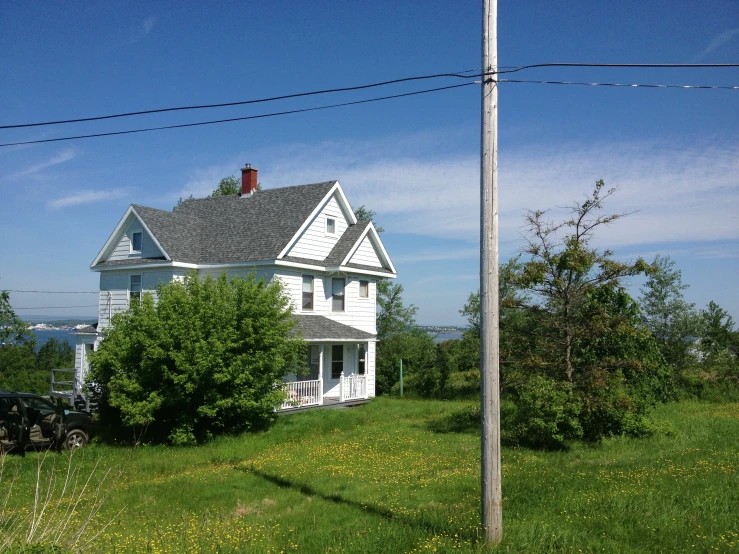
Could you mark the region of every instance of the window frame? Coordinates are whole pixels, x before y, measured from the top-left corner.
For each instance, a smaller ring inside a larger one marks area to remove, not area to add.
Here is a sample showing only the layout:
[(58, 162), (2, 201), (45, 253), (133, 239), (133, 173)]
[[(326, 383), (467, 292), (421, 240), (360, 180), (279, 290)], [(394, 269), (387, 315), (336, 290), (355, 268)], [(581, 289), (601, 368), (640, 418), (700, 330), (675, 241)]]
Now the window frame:
[[(336, 236), (337, 232), (337, 221), (335, 217), (326, 216), (325, 220), (325, 224), (324, 228), (326, 236)], [(329, 222), (333, 222), (333, 231), (329, 230)]]
[[(143, 293), (143, 278), (142, 274), (130, 274), (129, 276), (128, 299), (130, 304), (132, 297), (132, 293), (138, 293), (138, 297), (136, 297), (136, 301), (140, 301)], [(139, 288), (136, 292), (132, 289), (134, 276), (139, 278), (139, 282), (138, 284)]]
[[(143, 231), (131, 231), (130, 248), (130, 253), (141, 253), (143, 249)], [(137, 251), (134, 246), (136, 234), (140, 236), (140, 247)]]
[[(332, 277), (331, 280), (331, 313), (346, 313), (346, 278)], [(335, 293), (334, 282), (339, 280), (344, 282), (340, 293)], [(341, 309), (339, 310), (335, 309), (335, 300), (341, 298)]]
[[(301, 281), (301, 311), (315, 311), (315, 276), (311, 275), (303, 274)], [(306, 278), (310, 278), (311, 291), (309, 293), (305, 291)], [(310, 294), (310, 307), (308, 308), (305, 307), (306, 294)]]
[(357, 344), (357, 375), (365, 375), (366, 371), (367, 353), (368, 349), (365, 344)]
[[(369, 298), (369, 280), (359, 280), (359, 298)], [(363, 284), (365, 285), (365, 293), (363, 296), (362, 292)]]
[[(344, 344), (333, 344), (331, 348), (331, 379), (339, 379), (343, 375), (344, 369)], [(341, 349), (341, 355), (339, 359), (335, 356), (337, 349)], [(338, 373), (336, 371), (337, 363), (341, 365), (340, 366)]]

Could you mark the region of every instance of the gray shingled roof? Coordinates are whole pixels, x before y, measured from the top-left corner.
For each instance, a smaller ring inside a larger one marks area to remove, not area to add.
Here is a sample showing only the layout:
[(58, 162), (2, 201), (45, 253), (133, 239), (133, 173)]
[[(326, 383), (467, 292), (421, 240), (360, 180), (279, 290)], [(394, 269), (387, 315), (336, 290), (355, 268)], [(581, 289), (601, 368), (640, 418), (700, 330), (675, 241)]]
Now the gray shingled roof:
[(349, 226), (334, 246), (334, 247), (325, 260), (325, 264), (333, 266), (340, 265), (341, 263), (369, 224), (369, 221), (358, 221), (357, 224)]
[(111, 267), (118, 266), (139, 265), (143, 265), (159, 263), (167, 259), (163, 257), (157, 257), (155, 258), (134, 258), (123, 260), (106, 261), (100, 263), (95, 267)]
[(368, 333), (319, 315), (294, 315), (298, 322), (294, 332), (301, 332), (303, 339), (308, 341), (335, 340), (353, 340), (360, 341), (377, 338), (375, 334)]
[(165, 251), (173, 260), (188, 263), (234, 263), (275, 259), (319, 203), (334, 185), (335, 181), (314, 184), (261, 190), (248, 197), (233, 195), (201, 199), (188, 199), (170, 212), (137, 205), (133, 207)]

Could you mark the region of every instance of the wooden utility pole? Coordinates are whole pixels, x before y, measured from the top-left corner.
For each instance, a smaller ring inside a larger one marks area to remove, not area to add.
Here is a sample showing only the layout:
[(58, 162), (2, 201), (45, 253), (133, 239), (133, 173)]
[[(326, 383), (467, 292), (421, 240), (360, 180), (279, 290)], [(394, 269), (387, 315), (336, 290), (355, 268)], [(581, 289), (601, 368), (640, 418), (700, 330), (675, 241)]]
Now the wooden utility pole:
[(483, 0), (482, 60), (483, 74), (482, 98), (481, 165), (481, 254), (480, 277), (481, 367), (481, 411), (482, 427), (481, 440), (482, 522), (488, 542), (498, 544), (502, 537), (502, 513), (499, 380), (499, 316), (498, 253), (498, 172), (497, 164), (498, 136), (497, 116), (498, 112), (498, 97), (497, 74), (488, 74), (498, 69), (497, 50), (497, 0)]

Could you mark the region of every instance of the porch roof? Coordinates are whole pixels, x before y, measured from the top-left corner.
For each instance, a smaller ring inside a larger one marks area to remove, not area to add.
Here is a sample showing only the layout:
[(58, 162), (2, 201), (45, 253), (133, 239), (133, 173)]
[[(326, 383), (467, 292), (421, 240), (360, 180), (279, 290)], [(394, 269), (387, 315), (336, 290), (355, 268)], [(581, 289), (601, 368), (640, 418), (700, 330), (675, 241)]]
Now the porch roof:
[(316, 342), (368, 341), (376, 341), (376, 335), (371, 333), (366, 332), (319, 315), (301, 315), (294, 315), (298, 323), (295, 329), (296, 333), (301, 333), (304, 340)]

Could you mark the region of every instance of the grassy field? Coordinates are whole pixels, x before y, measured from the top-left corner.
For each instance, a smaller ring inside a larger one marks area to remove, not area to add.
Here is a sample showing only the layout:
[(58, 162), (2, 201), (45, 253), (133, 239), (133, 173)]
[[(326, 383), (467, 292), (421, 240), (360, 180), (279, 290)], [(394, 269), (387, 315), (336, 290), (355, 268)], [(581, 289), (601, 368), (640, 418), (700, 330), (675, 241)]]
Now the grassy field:
[[(82, 501), (76, 505), (66, 498), (43, 515), (41, 528), (74, 512), (61, 536), (68, 538), (88, 517), (96, 484), (106, 468), (114, 468), (99, 494), (110, 493), (85, 529), (79, 544), (90, 552), (488, 552), (479, 539), (479, 439), (474, 430), (457, 428), (451, 415), (468, 403), (377, 399), (368, 405), (350, 410), (323, 410), (283, 416), (269, 432), (217, 440), (208, 446), (192, 448), (139, 447), (135, 449), (94, 445), (74, 454), (72, 464), (83, 476), (94, 475)], [(598, 445), (575, 444), (567, 451), (546, 453), (521, 449), (503, 450), (504, 540), (498, 552), (726, 552), (739, 550), (739, 445), (739, 404), (684, 402), (660, 407), (656, 415), (668, 432), (645, 440), (613, 439)], [(34, 486), (41, 454), (6, 457), (0, 492), (0, 510), (13, 476), (17, 476), (1, 519), (17, 521), (33, 511)], [(60, 490), (67, 470), (67, 454), (51, 454), (45, 458), (41, 475), (55, 474), (54, 488)]]

